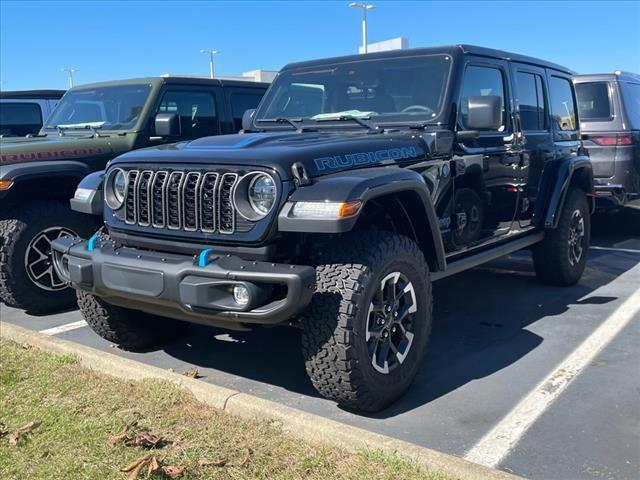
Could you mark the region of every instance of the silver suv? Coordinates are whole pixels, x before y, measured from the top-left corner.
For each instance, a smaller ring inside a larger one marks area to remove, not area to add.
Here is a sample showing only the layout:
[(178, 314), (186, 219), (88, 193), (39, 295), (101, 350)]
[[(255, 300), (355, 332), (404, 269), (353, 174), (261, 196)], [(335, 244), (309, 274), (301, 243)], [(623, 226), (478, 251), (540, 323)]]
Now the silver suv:
[(602, 210), (617, 210), (626, 205), (640, 206), (640, 75), (617, 71), (611, 74), (593, 74), (576, 76), (574, 80), (578, 103), (580, 126), (585, 138), (584, 145), (588, 149), (593, 168), (595, 191), (598, 200), (597, 205)]

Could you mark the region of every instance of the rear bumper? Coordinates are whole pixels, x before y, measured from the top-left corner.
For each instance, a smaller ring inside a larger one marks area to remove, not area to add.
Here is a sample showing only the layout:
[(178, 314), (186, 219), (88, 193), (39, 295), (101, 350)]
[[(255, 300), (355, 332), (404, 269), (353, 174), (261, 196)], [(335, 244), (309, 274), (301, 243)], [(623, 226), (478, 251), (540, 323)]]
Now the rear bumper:
[(602, 209), (622, 207), (630, 203), (640, 199), (640, 192), (628, 191), (623, 185), (615, 184), (610, 184), (602, 182), (594, 184), (594, 189), (596, 201), (596, 207)]
[[(112, 304), (191, 322), (230, 328), (242, 328), (242, 324), (276, 324), (285, 322), (309, 304), (315, 287), (315, 269), (311, 267), (244, 260), (234, 256), (205, 253), (196, 258), (185, 255), (168, 254), (127, 247), (116, 247), (112, 241), (88, 241), (66, 237), (53, 241), (54, 265), (59, 275), (73, 287), (97, 295)], [(232, 292), (236, 285), (244, 285), (249, 293), (249, 302), (243, 306), (235, 302)]]

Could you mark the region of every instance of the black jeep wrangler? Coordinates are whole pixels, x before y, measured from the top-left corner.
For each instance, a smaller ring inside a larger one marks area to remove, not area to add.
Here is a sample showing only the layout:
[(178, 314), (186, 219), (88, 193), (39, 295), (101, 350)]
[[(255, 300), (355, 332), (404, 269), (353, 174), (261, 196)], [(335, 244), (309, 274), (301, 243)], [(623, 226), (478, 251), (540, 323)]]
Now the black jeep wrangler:
[(380, 53), (291, 64), (281, 72), (257, 109), (244, 115), (244, 133), (208, 138), (124, 154), (110, 163), (103, 177), (92, 175), (81, 183), (82, 192), (91, 191), (91, 200), (76, 199), (77, 208), (103, 216), (105, 226), (90, 239), (62, 238), (53, 243), (55, 268), (78, 292), (80, 309), (90, 326), (100, 335), (126, 349), (140, 349), (174, 339), (191, 322), (237, 330), (268, 324), (301, 326), (306, 370), (318, 392), (346, 407), (367, 411), (382, 409), (408, 388), (423, 358), (432, 322), (431, 282), (518, 250), (532, 248), (536, 272), (542, 281), (557, 285), (577, 283), (584, 269), (590, 236), (590, 215), (593, 208), (591, 165), (580, 144), (571, 70), (529, 57), (467, 45)]
[(80, 181), (89, 173), (104, 169), (108, 160), (131, 150), (212, 135), (236, 133), (241, 127), (242, 115), (246, 109), (257, 106), (268, 85), (263, 83), (180, 77), (160, 77), (124, 80), (77, 86), (67, 92), (38, 133), (30, 138), (2, 139), (0, 146), (0, 299), (8, 305), (39, 313), (75, 304), (75, 294), (55, 273), (51, 260), (50, 242), (62, 235), (90, 236), (100, 225), (87, 216), (70, 211), (68, 203)]

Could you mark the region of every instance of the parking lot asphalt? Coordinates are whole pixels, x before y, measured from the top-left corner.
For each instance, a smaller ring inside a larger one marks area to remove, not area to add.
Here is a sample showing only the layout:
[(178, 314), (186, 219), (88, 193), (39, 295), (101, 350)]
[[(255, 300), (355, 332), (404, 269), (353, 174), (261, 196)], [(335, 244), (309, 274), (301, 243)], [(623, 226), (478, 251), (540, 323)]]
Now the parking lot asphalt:
[[(579, 285), (569, 288), (544, 287), (535, 280), (529, 253), (523, 252), (435, 283), (435, 320), (432, 338), (418, 377), (406, 395), (389, 409), (375, 415), (362, 416), (341, 409), (316, 394), (306, 376), (299, 347), (299, 331), (277, 327), (240, 333), (194, 326), (189, 336), (155, 351), (136, 353), (119, 351), (83, 325), (78, 311), (38, 317), (1, 305), (2, 321), (13, 323), (153, 365), (182, 372), (196, 365), (204, 381), (228, 387), (350, 424), (463, 457), (498, 425), (553, 371), (578, 347), (593, 344), (593, 336), (626, 306), (640, 287), (640, 239), (603, 227), (595, 231), (586, 272)], [(640, 320), (639, 305), (632, 305), (631, 316), (600, 352), (599, 350), (553, 403), (549, 404), (501, 458), (497, 467), (526, 477), (544, 479), (640, 479)]]

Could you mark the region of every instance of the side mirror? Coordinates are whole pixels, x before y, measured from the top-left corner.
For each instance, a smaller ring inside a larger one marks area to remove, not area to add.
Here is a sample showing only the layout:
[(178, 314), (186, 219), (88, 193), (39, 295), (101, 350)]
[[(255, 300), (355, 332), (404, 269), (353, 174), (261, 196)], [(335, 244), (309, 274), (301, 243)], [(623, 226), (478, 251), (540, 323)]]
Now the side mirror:
[(159, 137), (174, 137), (179, 136), (181, 132), (179, 115), (174, 113), (158, 113), (155, 118), (155, 135)]
[(473, 96), (468, 98), (468, 112), (466, 122), (466, 128), (470, 130), (497, 130), (502, 124), (502, 98), (498, 96)]
[(249, 109), (244, 112), (242, 119), (242, 129), (246, 131), (250, 131), (254, 129), (253, 123), (253, 119), (255, 115), (256, 111), (256, 109)]

